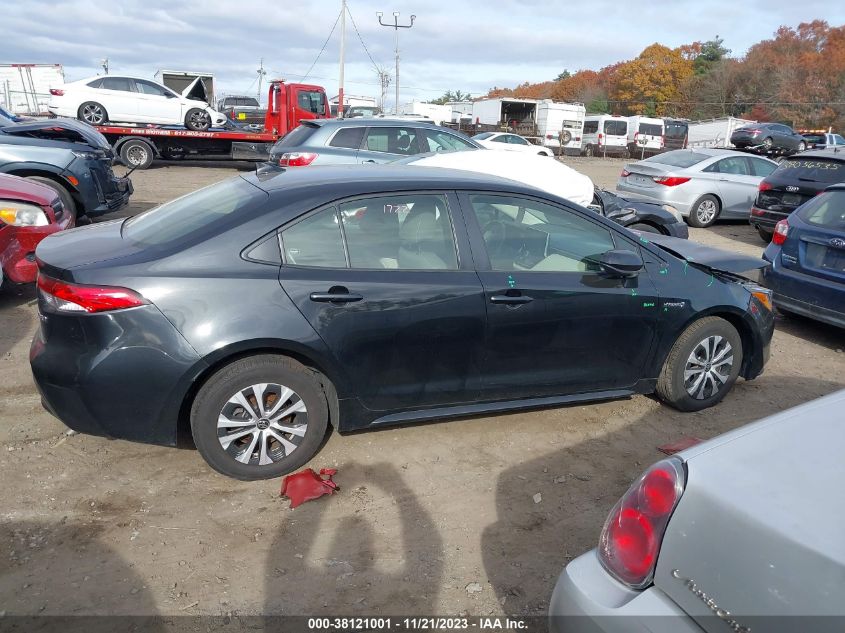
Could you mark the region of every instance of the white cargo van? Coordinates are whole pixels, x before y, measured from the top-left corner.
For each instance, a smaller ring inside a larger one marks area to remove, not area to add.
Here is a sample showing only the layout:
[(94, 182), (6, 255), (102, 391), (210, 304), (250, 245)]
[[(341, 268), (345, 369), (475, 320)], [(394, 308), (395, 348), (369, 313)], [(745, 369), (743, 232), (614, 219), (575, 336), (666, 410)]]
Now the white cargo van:
[(591, 115), (585, 117), (582, 138), (582, 145), (581, 154), (587, 156), (595, 156), (608, 154), (627, 155), (628, 151), (627, 139), (629, 123), (627, 118), (619, 116), (607, 115)]
[(641, 116), (631, 116), (627, 118), (629, 123), (628, 127), (627, 142), (630, 154), (634, 157), (656, 153), (662, 150), (664, 146), (664, 119)]
[[(582, 146), (583, 127), (586, 111), (582, 103), (557, 103), (550, 100), (541, 100), (537, 106), (537, 133), (543, 145), (551, 149), (556, 153), (579, 154)], [(561, 137), (570, 139), (565, 141), (561, 153)]]

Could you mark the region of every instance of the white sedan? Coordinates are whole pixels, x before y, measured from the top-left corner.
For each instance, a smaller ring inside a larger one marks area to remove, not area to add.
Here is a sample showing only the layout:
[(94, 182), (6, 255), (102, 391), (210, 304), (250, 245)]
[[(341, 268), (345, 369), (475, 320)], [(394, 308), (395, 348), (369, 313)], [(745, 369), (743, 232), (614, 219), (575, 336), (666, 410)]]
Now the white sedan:
[(480, 144), (489, 149), (526, 153), (550, 157), (554, 155), (551, 149), (532, 144), (525, 138), (516, 134), (506, 133), (484, 132), (471, 137)]
[(47, 108), (53, 115), (77, 118), (92, 125), (103, 125), (110, 121), (128, 123), (149, 123), (175, 125), (183, 125), (191, 130), (200, 131), (226, 123), (226, 116), (210, 107), (206, 101), (200, 99), (205, 96), (205, 90), (199, 77), (180, 94), (158, 83), (147, 79), (125, 76), (106, 75), (79, 80), (50, 90), (51, 97)]

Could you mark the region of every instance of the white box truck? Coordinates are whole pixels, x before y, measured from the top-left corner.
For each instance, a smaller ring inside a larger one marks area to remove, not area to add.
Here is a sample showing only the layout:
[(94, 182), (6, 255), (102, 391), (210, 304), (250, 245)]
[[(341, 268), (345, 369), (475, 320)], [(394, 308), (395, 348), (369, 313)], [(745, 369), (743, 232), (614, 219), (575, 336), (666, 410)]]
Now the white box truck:
[(441, 125), (452, 121), (452, 108), (447, 105), (434, 104), (415, 100), (401, 105), (398, 114), (429, 118), (436, 124)]
[[(540, 101), (537, 105), (536, 116), (537, 134), (542, 145), (550, 148), (559, 155), (564, 153), (578, 155), (581, 150), (584, 122), (586, 110), (583, 104), (577, 103), (560, 103), (547, 99)], [(563, 147), (561, 151), (561, 141), (563, 141)]]
[(61, 87), (65, 82), (62, 64), (42, 64), (12, 63), (10, 64), (0, 64), (0, 99), (4, 108), (14, 114), (35, 115), (47, 113), (47, 104), (50, 98), (49, 89)]
[(479, 99), (473, 103), (472, 122), (480, 127), (479, 131), (509, 131), (526, 136), (536, 136), (537, 108), (538, 100), (534, 99), (502, 98)]
[(757, 121), (741, 119), (734, 117), (725, 117), (706, 120), (690, 122), (688, 126), (688, 140), (687, 147), (692, 148), (700, 147), (721, 148), (731, 148), (730, 138), (734, 131), (743, 126), (755, 123)]
[(459, 123), (461, 120), (468, 121), (472, 119), (473, 105), (473, 101), (450, 101), (445, 104), (451, 108), (451, 123)]

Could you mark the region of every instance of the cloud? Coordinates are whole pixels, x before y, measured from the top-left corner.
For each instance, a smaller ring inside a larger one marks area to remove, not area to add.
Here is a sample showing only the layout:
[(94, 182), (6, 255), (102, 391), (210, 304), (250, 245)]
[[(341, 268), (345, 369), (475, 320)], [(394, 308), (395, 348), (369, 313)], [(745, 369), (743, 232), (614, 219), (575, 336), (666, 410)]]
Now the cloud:
[[(597, 68), (633, 57), (655, 40), (671, 47), (720, 35), (735, 54), (741, 54), (759, 40), (769, 37), (781, 25), (823, 18), (836, 25), (845, 22), (845, 6), (821, 0), (752, 0), (743, 4), (730, 0), (677, 0), (671, 3), (640, 3), (635, 12), (612, 0), (489, 0), (485, 3), (430, 0), (349, 0), (349, 6), (364, 43), (376, 62), (393, 72), (395, 30), (380, 26), (374, 13), (380, 9), (391, 22), (394, 9), (401, 12), (400, 20), (405, 24), (412, 13), (417, 15), (413, 28), (399, 30), (402, 99), (429, 98), (457, 89), (479, 95), (491, 87), (553, 79), (563, 69)], [(259, 58), (272, 75), (296, 81), (314, 65), (308, 80), (324, 85), (331, 96), (337, 92), (339, 37), (338, 28), (315, 64), (318, 54), (336, 20), (341, 2), (334, 0), (297, 3), (274, 0), (209, 0), (197, 4), (166, 0), (127, 0), (109, 3), (91, 0), (27, 0), (2, 7), (5, 62), (63, 63), (69, 81), (98, 73), (101, 58), (109, 58), (111, 71), (151, 77), (160, 68), (214, 72), (219, 93), (255, 92)], [(347, 20), (346, 92), (378, 95), (377, 74), (351, 22)]]

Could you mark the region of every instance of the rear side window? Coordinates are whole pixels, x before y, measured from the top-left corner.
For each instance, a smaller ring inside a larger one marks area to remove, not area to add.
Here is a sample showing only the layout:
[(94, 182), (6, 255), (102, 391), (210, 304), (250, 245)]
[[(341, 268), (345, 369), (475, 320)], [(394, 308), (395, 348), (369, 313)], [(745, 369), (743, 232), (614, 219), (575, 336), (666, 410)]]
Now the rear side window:
[(699, 163), (711, 157), (707, 155), (687, 150), (679, 150), (662, 153), (645, 159), (646, 162), (652, 162), (675, 167), (687, 168)]
[(845, 191), (831, 191), (815, 197), (802, 206), (798, 213), (801, 218), (811, 224), (839, 231), (845, 231)]
[(98, 78), (88, 83), (87, 86), (93, 88), (97, 89), (102, 87), (103, 80), (102, 78)]
[(749, 168), (745, 156), (736, 156), (722, 159), (710, 166), (704, 171), (727, 174), (742, 175), (749, 175)]
[(351, 127), (349, 128), (342, 128), (336, 132), (329, 144), (329, 146), (333, 147), (354, 149), (358, 149), (361, 145), (366, 128), (360, 127)]
[(122, 229), (122, 237), (133, 242), (153, 246), (162, 245), (189, 238), (200, 240), (210, 235), (240, 223), (252, 217), (250, 211), (259, 206), (268, 197), (265, 192), (238, 177), (214, 184), (157, 207), (127, 220)]
[(130, 80), (126, 78), (114, 77), (105, 77), (102, 81), (101, 88), (106, 89), (120, 91), (132, 91), (130, 84)]
[(484, 140), (492, 136), (494, 134), (489, 132), (485, 132), (485, 133), (478, 134), (472, 137), (475, 140)]
[(779, 176), (785, 177), (791, 180), (800, 180), (827, 183), (834, 183), (845, 182), (845, 162), (826, 159), (811, 159), (789, 159), (781, 162), (775, 173)]
[(311, 125), (301, 125), (296, 128), (287, 134), (275, 144), (274, 149), (279, 148), (284, 148), (297, 147), (305, 144), (316, 131), (319, 127)]
[(605, 121), (604, 126), (604, 132), (608, 135), (623, 136), (627, 135), (627, 121), (619, 121), (613, 120), (611, 121)]
[(312, 267), (346, 268), (346, 258), (341, 231), (336, 209), (332, 207), (310, 216), (283, 231), (281, 235), (285, 260), (290, 265)]
[(661, 126), (657, 124), (645, 123), (639, 123), (639, 133), (644, 135), (659, 136), (663, 135), (663, 130)]
[(583, 131), (584, 134), (593, 134), (597, 133), (598, 129), (598, 121), (585, 121)]

